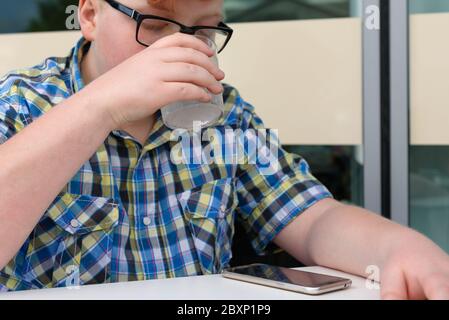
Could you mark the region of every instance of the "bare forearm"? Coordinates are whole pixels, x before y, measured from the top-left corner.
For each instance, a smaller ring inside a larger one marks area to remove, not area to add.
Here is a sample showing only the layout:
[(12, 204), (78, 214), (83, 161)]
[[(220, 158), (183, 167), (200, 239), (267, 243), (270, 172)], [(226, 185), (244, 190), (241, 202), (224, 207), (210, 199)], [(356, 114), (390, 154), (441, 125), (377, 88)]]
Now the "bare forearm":
[(110, 130), (110, 123), (105, 120), (98, 105), (93, 100), (93, 95), (86, 86), (84, 94), (77, 94), (54, 108), (18, 133), (0, 147), (0, 269), (4, 266), (14, 255), (35, 226), (50, 203), (79, 169), (84, 162), (88, 160), (107, 136)]
[(401, 246), (424, 240), (424, 236), (416, 232), (361, 208), (344, 205), (337, 205), (330, 208), (316, 219), (308, 233), (306, 244), (311, 263), (326, 266), (366, 277), (366, 267), (374, 265), (382, 269), (391, 254), (400, 249)]
[(284, 249), (304, 264), (309, 265), (320, 265), (367, 277), (366, 270), (368, 266), (374, 265), (382, 269), (386, 263), (393, 255), (397, 256), (402, 252), (410, 252), (410, 246), (431, 248), (435, 250), (435, 245), (422, 235), (410, 229), (397, 224), (361, 208), (344, 205), (332, 199), (324, 199), (309, 208), (283, 229), (274, 240), (276, 244)]

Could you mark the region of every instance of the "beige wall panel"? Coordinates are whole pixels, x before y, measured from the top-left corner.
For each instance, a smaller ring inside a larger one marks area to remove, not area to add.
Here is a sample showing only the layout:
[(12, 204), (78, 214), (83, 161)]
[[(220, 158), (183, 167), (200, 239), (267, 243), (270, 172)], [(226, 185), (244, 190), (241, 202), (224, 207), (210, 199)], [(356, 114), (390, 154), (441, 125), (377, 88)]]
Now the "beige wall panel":
[(233, 43), (223, 53), (223, 67), (227, 74), (227, 80), (238, 88), (245, 99), (254, 105), (268, 127), (279, 129), (282, 142), (287, 144), (330, 145), (358, 145), (362, 143), (362, 81), (361, 22), (358, 18), (342, 19), (316, 20), (240, 24)]
[(449, 50), (449, 39), (447, 35), (449, 28), (449, 13), (440, 13), (438, 14), (420, 14), (411, 16), (410, 47), (411, 82), (410, 87), (411, 101), (410, 105), (411, 111), (411, 144), (416, 145), (449, 145)]
[[(362, 83), (361, 22), (358, 18), (233, 24), (235, 35), (229, 46), (220, 56), (221, 64), (227, 75), (225, 81), (237, 87), (244, 98), (253, 105), (268, 127), (279, 129), (281, 140), (286, 144), (321, 145), (358, 145), (362, 143)], [(0, 75), (12, 69), (36, 64), (46, 57), (65, 55), (79, 37), (79, 32), (55, 32), (47, 33), (0, 35)]]

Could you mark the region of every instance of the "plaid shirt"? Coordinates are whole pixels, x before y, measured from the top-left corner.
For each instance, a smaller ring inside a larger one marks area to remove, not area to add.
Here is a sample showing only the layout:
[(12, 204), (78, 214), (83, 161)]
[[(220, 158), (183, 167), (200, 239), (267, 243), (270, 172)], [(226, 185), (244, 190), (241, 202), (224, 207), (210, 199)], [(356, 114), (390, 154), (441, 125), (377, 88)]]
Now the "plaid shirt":
[[(275, 145), (278, 156), (278, 170), (269, 174), (262, 174), (263, 165), (219, 162), (207, 164), (184, 163), (176, 164), (170, 160), (170, 154), (175, 142), (171, 140), (172, 131), (164, 125), (159, 111), (156, 122), (146, 143), (142, 145), (125, 131), (113, 130), (96, 152), (80, 169), (43, 213), (41, 219), (14, 258), (0, 272), (0, 291), (19, 290), (197, 275), (218, 273), (228, 265), (232, 256), (231, 247), (235, 222), (241, 223), (250, 237), (252, 246), (261, 256), (277, 246), (267, 246), (281, 230), (307, 208), (321, 199), (332, 196), (328, 190), (312, 176), (305, 160)], [(68, 57), (50, 58), (40, 65), (27, 69), (11, 72), (0, 80), (0, 145), (53, 107), (83, 88), (80, 70), (80, 62), (90, 44), (81, 38)], [(248, 129), (264, 129), (262, 121), (254, 112), (253, 107), (244, 101), (233, 87), (225, 84), (225, 114), (215, 128)]]

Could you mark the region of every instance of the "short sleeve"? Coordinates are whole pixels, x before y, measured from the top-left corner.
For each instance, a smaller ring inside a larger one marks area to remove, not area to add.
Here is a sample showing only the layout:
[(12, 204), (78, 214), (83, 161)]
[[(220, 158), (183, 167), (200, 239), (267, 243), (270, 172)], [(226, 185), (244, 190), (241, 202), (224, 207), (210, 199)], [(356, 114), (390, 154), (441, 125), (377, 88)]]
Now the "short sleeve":
[(261, 119), (256, 115), (252, 106), (237, 96), (235, 104), (241, 104), (242, 112), (241, 123), (242, 131), (251, 130), (256, 133), (258, 142), (256, 161), (249, 161), (238, 166), (236, 182), (239, 202), (238, 213), (238, 219), (246, 231), (252, 246), (258, 255), (264, 255), (271, 252), (278, 252), (279, 248), (271, 242), (279, 232), (309, 207), (321, 200), (332, 196), (328, 189), (313, 176), (306, 160), (299, 156), (285, 151), (280, 144), (276, 131), (266, 129)]

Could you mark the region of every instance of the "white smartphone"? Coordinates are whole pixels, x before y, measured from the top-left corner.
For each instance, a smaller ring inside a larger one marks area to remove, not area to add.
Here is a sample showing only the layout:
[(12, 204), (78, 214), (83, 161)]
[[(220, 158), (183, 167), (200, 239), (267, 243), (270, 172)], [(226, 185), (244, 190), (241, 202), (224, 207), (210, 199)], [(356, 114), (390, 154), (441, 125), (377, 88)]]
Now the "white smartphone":
[(288, 268), (275, 266), (264, 264), (253, 264), (249, 265), (224, 269), (222, 275), (227, 278), (237, 280), (258, 284), (281, 289), (288, 290), (311, 295), (317, 295), (338, 290), (346, 289), (350, 287), (353, 282), (349, 279), (309, 272), (296, 270)]

